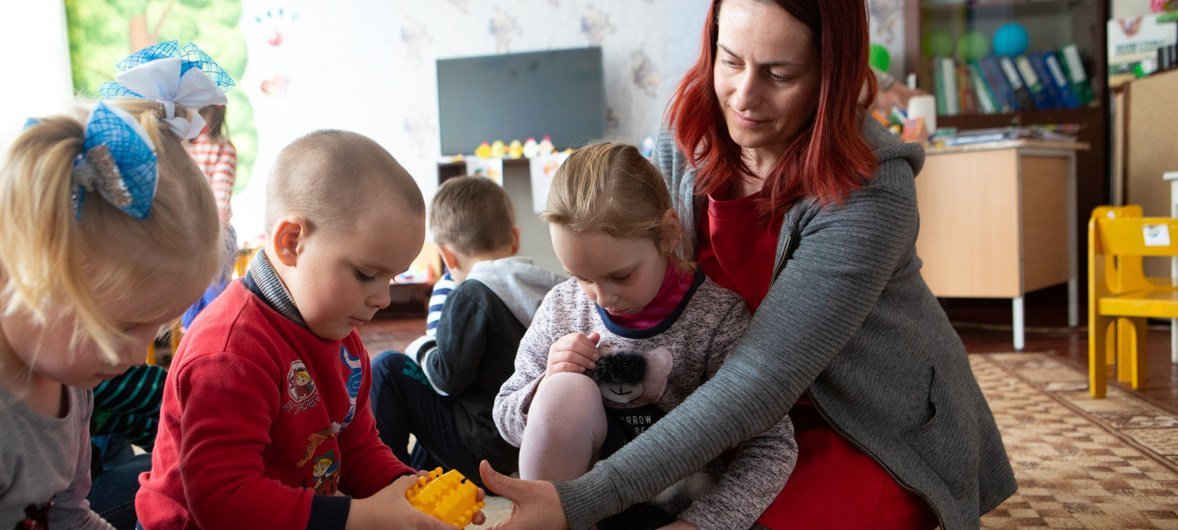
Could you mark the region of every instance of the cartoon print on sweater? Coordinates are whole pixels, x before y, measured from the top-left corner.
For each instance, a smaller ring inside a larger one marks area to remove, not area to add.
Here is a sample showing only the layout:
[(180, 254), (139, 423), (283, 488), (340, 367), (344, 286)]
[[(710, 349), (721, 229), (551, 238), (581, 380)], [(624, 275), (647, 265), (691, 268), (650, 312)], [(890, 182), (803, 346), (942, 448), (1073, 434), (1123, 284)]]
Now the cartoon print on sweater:
[(293, 360), (290, 365), (287, 375), (288, 394), (292, 400), (283, 405), (283, 410), (297, 414), (317, 405), (320, 401), (316, 386), (305, 364), (300, 360)]
[(312, 433), (308, 436), (308, 441), (303, 458), (298, 461), (296, 465), (301, 467), (311, 460), (314, 454), (321, 445), (328, 440), (336, 436), (342, 429), (338, 423), (332, 422), (331, 426), (320, 431)]
[(671, 352), (665, 347), (660, 347), (644, 352), (620, 348), (603, 348), (602, 356), (592, 374), (600, 389), (608, 414), (626, 425), (631, 437), (639, 435), (666, 413), (656, 406), (665, 391), (673, 363)]
[(336, 459), (334, 450), (328, 450), (316, 460), (313, 470), (313, 477), (315, 481), (313, 487), (317, 494), (324, 495), (334, 495), (338, 486), (338, 474), (340, 466), (340, 462)]
[[(665, 391), (673, 364), (672, 352), (661, 346), (648, 352), (619, 349), (605, 349), (592, 374), (601, 391), (608, 414), (622, 423), (631, 439), (642, 433), (666, 413), (656, 406)], [(657, 504), (684, 506), (709, 491), (725, 470), (714, 460), (707, 468), (698, 471), (667, 488), (653, 499)]]
[(25, 507), (24, 511), (26, 518), (16, 525), (15, 530), (45, 530), (49, 528), (48, 523), (48, 513), (52, 505), (52, 501), (47, 501), (40, 504), (31, 504)]
[(666, 347), (661, 346), (648, 352), (643, 352), (618, 348), (603, 348), (602, 356), (592, 375), (601, 390), (607, 408), (633, 408), (656, 403), (664, 393), (673, 363), (671, 353)]
[(359, 355), (353, 355), (346, 347), (341, 346), (340, 352), (341, 360), (345, 366), (349, 368), (350, 372), (346, 386), (348, 393), (350, 405), (347, 413), (342, 422), (341, 430), (346, 427), (352, 420), (356, 411), (356, 406), (357, 398), (363, 379), (363, 373), (361, 360)]

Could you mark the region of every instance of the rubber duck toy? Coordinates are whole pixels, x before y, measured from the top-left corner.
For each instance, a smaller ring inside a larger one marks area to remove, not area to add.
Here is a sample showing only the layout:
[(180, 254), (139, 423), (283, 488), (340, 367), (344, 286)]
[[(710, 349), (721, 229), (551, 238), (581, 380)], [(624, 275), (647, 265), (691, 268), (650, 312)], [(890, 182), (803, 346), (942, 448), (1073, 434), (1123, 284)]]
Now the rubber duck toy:
[(474, 154), (475, 154), (477, 158), (484, 159), (490, 158), (492, 153), (492, 148), (488, 142), (484, 141), (477, 147)]
[(542, 139), (539, 144), (539, 155), (550, 155), (555, 152), (555, 148), (553, 144), (549, 135), (545, 135)]
[(503, 141), (499, 140), (495, 140), (491, 145), (491, 158), (503, 158), (506, 153), (506, 146)]
[(517, 138), (511, 141), (508, 147), (508, 155), (510, 159), (518, 159), (522, 157), (523, 153), (523, 148), (521, 143)]
[(533, 158), (537, 156), (539, 152), (539, 146), (534, 137), (528, 137), (523, 146), (523, 156), (529, 159)]

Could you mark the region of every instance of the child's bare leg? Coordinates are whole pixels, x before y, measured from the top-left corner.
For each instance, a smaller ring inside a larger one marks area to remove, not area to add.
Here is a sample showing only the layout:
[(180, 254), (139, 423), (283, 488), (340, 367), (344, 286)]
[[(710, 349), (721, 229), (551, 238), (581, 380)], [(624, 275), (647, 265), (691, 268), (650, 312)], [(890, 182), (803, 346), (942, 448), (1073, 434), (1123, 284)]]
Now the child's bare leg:
[(562, 372), (546, 376), (537, 391), (529, 410), (520, 450), (519, 467), (520, 477), (529, 480), (568, 480), (576, 478), (587, 472), (598, 457), (607, 432), (607, 424), (601, 394), (596, 382), (581, 373)]

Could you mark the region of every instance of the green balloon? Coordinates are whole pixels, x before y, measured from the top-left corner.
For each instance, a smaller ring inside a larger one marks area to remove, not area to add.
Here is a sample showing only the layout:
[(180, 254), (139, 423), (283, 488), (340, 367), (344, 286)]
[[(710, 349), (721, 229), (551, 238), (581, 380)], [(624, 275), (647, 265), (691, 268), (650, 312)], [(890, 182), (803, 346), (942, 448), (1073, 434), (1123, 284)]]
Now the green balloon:
[(957, 53), (958, 57), (966, 61), (977, 61), (989, 55), (990, 49), (990, 39), (984, 34), (978, 31), (969, 31), (964, 34), (957, 44)]
[(930, 56), (947, 57), (953, 55), (954, 43), (952, 37), (946, 32), (942, 30), (932, 30), (925, 34), (922, 42), (924, 51), (926, 56)]
[(871, 44), (869, 50), (869, 64), (877, 70), (887, 72), (890, 66), (890, 53), (886, 48), (878, 44)]

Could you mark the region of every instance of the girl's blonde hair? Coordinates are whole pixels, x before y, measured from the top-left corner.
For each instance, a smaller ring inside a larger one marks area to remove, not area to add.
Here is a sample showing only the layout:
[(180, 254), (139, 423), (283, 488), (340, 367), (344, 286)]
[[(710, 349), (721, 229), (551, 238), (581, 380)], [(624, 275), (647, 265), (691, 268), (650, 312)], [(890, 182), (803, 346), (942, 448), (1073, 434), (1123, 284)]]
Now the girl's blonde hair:
[(109, 100), (137, 119), (152, 140), (158, 159), (158, 183), (149, 216), (141, 221), (126, 214), (95, 193), (88, 194), (79, 213), (74, 207), (71, 171), (82, 146), (88, 104), (72, 113), (45, 118), (23, 131), (8, 149), (0, 168), (0, 309), (5, 316), (24, 312), (36, 323), (45, 324), (48, 311), (75, 316), (77, 325), (72, 338), (90, 337), (109, 358), (116, 359), (116, 346), (126, 337), (122, 327), (100, 308), (101, 299), (138, 294), (151, 278), (171, 278), (179, 286), (208, 285), (221, 262), (221, 229), (212, 192), (206, 180), (179, 140), (161, 121), (164, 111), (161, 103), (137, 99)]
[(602, 232), (614, 238), (641, 238), (653, 240), (660, 250), (671, 247), (669, 254), (679, 269), (690, 270), (694, 265), (690, 262), (691, 246), (681, 226), (665, 216), (671, 206), (670, 194), (660, 173), (633, 145), (604, 141), (586, 146), (571, 154), (556, 171), (541, 220), (560, 225), (575, 233)]

